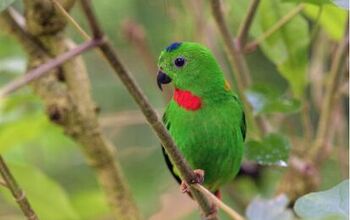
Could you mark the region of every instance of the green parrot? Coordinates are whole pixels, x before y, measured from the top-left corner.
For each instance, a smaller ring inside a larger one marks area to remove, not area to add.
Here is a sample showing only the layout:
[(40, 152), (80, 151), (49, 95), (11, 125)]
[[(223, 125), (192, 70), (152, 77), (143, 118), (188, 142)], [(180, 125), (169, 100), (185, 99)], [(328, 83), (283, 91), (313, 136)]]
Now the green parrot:
[[(203, 185), (220, 198), (221, 197), (219, 189), (222, 185), (233, 179), (239, 170), (243, 153), (243, 144), (246, 133), (246, 126), (245, 117), (242, 104), (237, 95), (231, 91), (230, 87), (224, 77), (223, 73), (210, 50), (202, 45), (197, 43), (189, 42), (175, 42), (162, 51), (160, 55), (158, 65), (159, 69), (157, 77), (158, 86), (162, 91), (162, 84), (167, 84), (173, 82), (175, 88), (173, 96), (167, 107), (163, 117), (164, 124), (184, 157), (199, 176), (204, 176)], [(165, 160), (171, 172), (177, 181), (182, 184), (183, 190), (186, 193), (186, 183), (182, 182), (176, 169), (173, 165), (164, 148), (162, 148)]]

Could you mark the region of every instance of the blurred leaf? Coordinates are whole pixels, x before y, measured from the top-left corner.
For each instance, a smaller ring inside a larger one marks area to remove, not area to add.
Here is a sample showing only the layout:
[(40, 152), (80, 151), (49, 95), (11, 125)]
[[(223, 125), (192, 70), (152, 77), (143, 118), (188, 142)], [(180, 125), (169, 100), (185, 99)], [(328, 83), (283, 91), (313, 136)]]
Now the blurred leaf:
[[(277, 66), (280, 73), (289, 83), (293, 92), (296, 97), (301, 97), (304, 91), (307, 81), (306, 73), (308, 68), (308, 47), (309, 43), (308, 26), (307, 22), (301, 15), (297, 15), (290, 21), (269, 37), (265, 41), (261, 43), (261, 49), (270, 60)], [(263, 0), (259, 6), (257, 20), (259, 23), (259, 27), (256, 32), (252, 32), (257, 37), (268, 30), (286, 14), (296, 7), (293, 3), (284, 3), (278, 0)]]
[(329, 190), (307, 194), (298, 199), (295, 204), (294, 209), (298, 216), (303, 218), (316, 219), (330, 218), (335, 219), (340, 219), (344, 220), (349, 219), (349, 180), (345, 180)]
[[(64, 190), (56, 182), (45, 175), (45, 174), (35, 167), (34, 167), (29, 164), (18, 164), (12, 163), (8, 161), (9, 166), (11, 171), (18, 182), (25, 192), (27, 197), (31, 203), (34, 209), (37, 213), (40, 219), (57, 220), (75, 220), (80, 219), (79, 217), (73, 208), (69, 199)], [(6, 196), (9, 200), (13, 201), (12, 197), (8, 195)], [(2, 192), (6, 192), (3, 189)]]
[(74, 206), (79, 213), (82, 219), (86, 220), (93, 219), (100, 219), (101, 216), (104, 215), (110, 211), (104, 195), (102, 192), (97, 190), (91, 189), (92, 190), (87, 190), (82, 192), (78, 192), (73, 195), (72, 201), (74, 205)]
[(40, 104), (35, 96), (19, 94), (20, 95), (16, 95), (0, 100), (0, 153), (2, 153), (7, 149), (32, 140), (39, 138), (50, 124), (50, 123), (43, 112)]
[[(346, 22), (347, 18), (347, 11), (333, 5), (332, 4), (324, 5), (323, 5), (321, 9), (320, 7), (315, 5), (307, 4), (304, 9), (305, 14), (316, 22), (317, 21), (327, 33), (329, 37), (330, 37), (334, 40), (340, 41), (344, 35)], [(319, 10), (321, 10), (321, 13), (319, 17), (319, 14)]]
[(26, 62), (24, 58), (25, 57), (8, 57), (10, 58), (2, 59), (0, 61), (0, 72), (20, 73), (23, 73), (25, 70), (26, 66)]
[(264, 85), (261, 84), (252, 86), (245, 94), (249, 102), (253, 108), (254, 114), (265, 113), (272, 113), (276, 112), (289, 113), (297, 112), (300, 108), (300, 101), (294, 99), (290, 99), (282, 97), (279, 93), (273, 86), (269, 85)]
[(49, 123), (44, 115), (40, 114), (32, 114), (25, 117), (20, 118), (20, 119), (10, 123), (0, 124), (0, 153), (3, 153), (7, 149), (11, 147), (17, 146), (18, 144), (25, 143), (40, 137), (42, 133), (45, 129)]
[(286, 195), (283, 194), (269, 200), (259, 198), (255, 198), (248, 206), (246, 211), (246, 215), (248, 220), (291, 220), (293, 219), (293, 215), (291, 210), (287, 209), (288, 203), (288, 199)]
[(1, 12), (11, 5), (15, 0), (0, 0), (0, 12)]
[(268, 165), (272, 165), (287, 166), (288, 157), (289, 157), (290, 144), (288, 139), (284, 136), (280, 134), (276, 133), (271, 133), (266, 136), (260, 141), (256, 141), (252, 140), (248, 141), (245, 145), (245, 155), (248, 160), (256, 161), (259, 164)]

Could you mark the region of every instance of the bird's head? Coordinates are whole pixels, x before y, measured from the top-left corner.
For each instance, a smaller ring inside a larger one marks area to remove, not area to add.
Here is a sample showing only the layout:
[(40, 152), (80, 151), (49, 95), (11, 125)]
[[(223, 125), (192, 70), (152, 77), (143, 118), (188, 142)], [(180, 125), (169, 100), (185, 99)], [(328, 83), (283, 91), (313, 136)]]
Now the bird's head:
[(162, 51), (158, 62), (159, 72), (158, 70), (157, 82), (160, 89), (162, 89), (162, 85), (172, 82), (174, 83), (175, 88), (190, 91), (197, 95), (201, 95), (204, 91), (208, 91), (214, 89), (223, 89), (225, 85), (224, 77), (214, 57), (209, 49), (197, 43), (187, 42), (175, 42)]

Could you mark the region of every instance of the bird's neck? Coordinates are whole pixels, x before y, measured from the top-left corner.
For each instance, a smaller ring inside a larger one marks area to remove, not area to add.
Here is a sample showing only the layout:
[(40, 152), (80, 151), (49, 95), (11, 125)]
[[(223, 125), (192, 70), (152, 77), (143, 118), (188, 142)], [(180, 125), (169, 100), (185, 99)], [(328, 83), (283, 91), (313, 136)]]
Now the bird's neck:
[(202, 101), (201, 97), (194, 95), (191, 91), (178, 89), (179, 88), (175, 88), (174, 94), (173, 97), (174, 101), (181, 107), (185, 109), (190, 111), (194, 111), (199, 110), (202, 106)]

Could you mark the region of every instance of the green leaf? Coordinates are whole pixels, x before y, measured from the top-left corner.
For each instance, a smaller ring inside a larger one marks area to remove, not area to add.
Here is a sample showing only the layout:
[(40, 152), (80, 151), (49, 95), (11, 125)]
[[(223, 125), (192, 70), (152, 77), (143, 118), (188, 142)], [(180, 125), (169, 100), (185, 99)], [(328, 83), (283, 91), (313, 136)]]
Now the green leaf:
[[(343, 38), (345, 30), (345, 27), (347, 19), (347, 11), (331, 4), (323, 5), (321, 9), (320, 7), (315, 5), (307, 4), (304, 9), (305, 14), (316, 22), (318, 22), (328, 35), (328, 36), (334, 40), (339, 41)], [(319, 10), (321, 10), (321, 13), (319, 17), (319, 14)]]
[(254, 114), (282, 112), (283, 113), (292, 113), (297, 112), (300, 108), (300, 101), (284, 97), (271, 85), (266, 85), (258, 84), (260, 85), (255, 85), (245, 92), (247, 99), (253, 108)]
[[(69, 199), (63, 188), (59, 185), (53, 180), (46, 176), (45, 174), (35, 167), (34, 167), (29, 164), (18, 164), (7, 161), (10, 169), (19, 184), (24, 191), (26, 195), (40, 219), (59, 220), (76, 220), (80, 219), (79, 217), (73, 208)], [(8, 190), (0, 189), (0, 192), (7, 194), (6, 198), (13, 201), (13, 198), (8, 194)]]
[[(300, 98), (304, 92), (307, 83), (307, 79), (306, 75), (308, 67), (308, 54), (309, 38), (307, 21), (300, 15), (296, 15), (295, 17), (261, 43), (261, 48), (264, 53), (277, 67), (280, 73), (288, 82), (294, 94), (297, 98)], [(284, 3), (279, 0), (263, 0), (259, 6), (257, 19), (258, 23), (257, 31), (254, 31), (253, 34), (258, 37), (269, 29), (285, 15), (297, 6), (292, 3)]]
[(295, 204), (294, 209), (298, 216), (309, 219), (322, 219), (327, 218), (338, 219), (342, 219), (344, 220), (349, 219), (349, 180), (345, 180), (329, 190), (307, 194), (298, 199)]
[(245, 143), (245, 155), (248, 160), (256, 161), (258, 164), (267, 165), (272, 165), (287, 166), (288, 157), (289, 157), (290, 144), (288, 139), (284, 136), (280, 134), (276, 133), (271, 133), (266, 136), (260, 141), (251, 140)]
[(293, 215), (291, 210), (287, 209), (288, 203), (288, 199), (286, 195), (283, 194), (269, 200), (259, 198), (255, 198), (248, 206), (246, 211), (246, 215), (248, 220), (291, 220), (293, 219)]
[(0, 12), (1, 12), (11, 5), (15, 0), (0, 0)]

